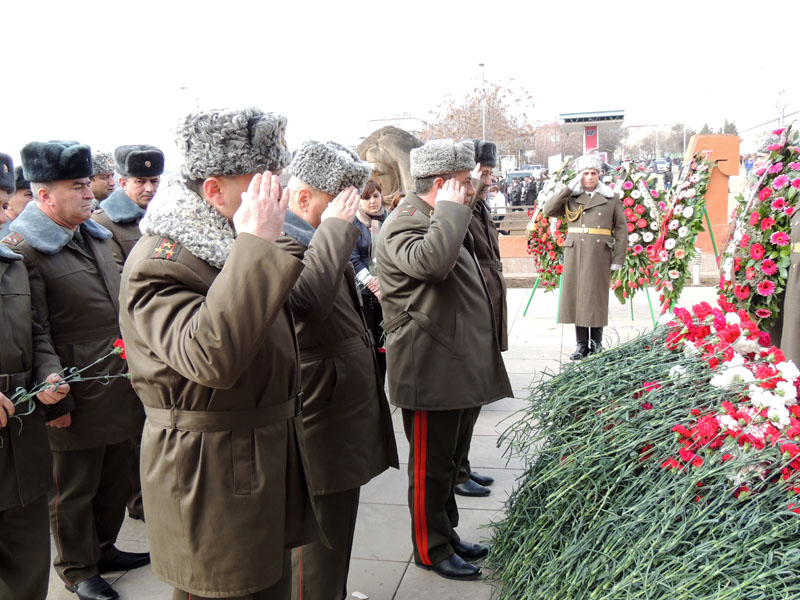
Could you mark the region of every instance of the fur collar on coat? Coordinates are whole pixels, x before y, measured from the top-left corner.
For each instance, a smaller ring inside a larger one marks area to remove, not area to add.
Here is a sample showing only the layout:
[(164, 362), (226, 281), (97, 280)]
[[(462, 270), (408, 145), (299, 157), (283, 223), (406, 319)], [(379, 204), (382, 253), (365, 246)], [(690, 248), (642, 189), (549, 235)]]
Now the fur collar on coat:
[(5, 262), (9, 262), (18, 260), (22, 260), (22, 256), (12, 251), (4, 245), (0, 244), (0, 261)]
[(287, 210), (285, 216), (283, 228), (283, 233), (295, 239), (305, 246), (308, 247), (316, 229), (306, 221), (294, 214), (291, 210)]
[(164, 184), (148, 206), (146, 213), (138, 225), (144, 235), (164, 236), (178, 242), (194, 256), (218, 269), (222, 268), (231, 251), (236, 234), (228, 219), (215, 210), (210, 204), (187, 187), (182, 179), (175, 179)]
[[(19, 234), (35, 249), (44, 254), (53, 255), (58, 253), (73, 237), (56, 223), (39, 208), (35, 202), (29, 202), (18, 218), (11, 223), (10, 231)], [(113, 234), (103, 227), (90, 219), (80, 225), (81, 233), (101, 240), (105, 240), (111, 238)]]
[(125, 223), (137, 221), (143, 217), (146, 211), (138, 205), (131, 199), (127, 195), (123, 189), (119, 188), (113, 192), (110, 196), (101, 202), (100, 206), (112, 222), (117, 223)]

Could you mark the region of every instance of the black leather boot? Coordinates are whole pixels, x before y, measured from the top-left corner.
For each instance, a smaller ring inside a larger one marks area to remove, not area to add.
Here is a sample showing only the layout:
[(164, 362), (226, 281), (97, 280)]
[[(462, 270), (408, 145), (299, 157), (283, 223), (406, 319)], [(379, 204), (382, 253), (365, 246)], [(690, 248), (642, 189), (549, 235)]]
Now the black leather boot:
[(596, 353), (602, 351), (603, 327), (594, 327), (590, 329), (589, 353), (591, 354)]
[(585, 327), (575, 326), (576, 333), (577, 347), (575, 352), (570, 356), (571, 360), (580, 360), (589, 354), (589, 328)]

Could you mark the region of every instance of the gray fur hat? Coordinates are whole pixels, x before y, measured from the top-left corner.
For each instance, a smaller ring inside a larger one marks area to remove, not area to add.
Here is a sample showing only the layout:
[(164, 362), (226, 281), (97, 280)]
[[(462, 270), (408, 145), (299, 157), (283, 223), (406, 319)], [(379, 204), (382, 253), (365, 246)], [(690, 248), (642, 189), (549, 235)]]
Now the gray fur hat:
[(18, 166), (14, 168), (15, 186), (16, 190), (31, 189), (31, 182), (25, 179), (22, 166)]
[(596, 154), (579, 156), (574, 163), (574, 167), (577, 173), (587, 170), (593, 169), (601, 173), (603, 166), (603, 162), (600, 156)]
[(431, 176), (463, 171), (471, 171), (475, 166), (475, 148), (473, 142), (469, 140), (455, 143), (452, 139), (431, 140), (420, 147), (410, 150), (410, 168), (412, 177), (419, 179)]
[(153, 146), (147, 145), (124, 145), (116, 148), (114, 152), (114, 157), (117, 172), (124, 177), (153, 177), (160, 176), (164, 171), (165, 158), (161, 150)]
[(475, 162), (481, 164), (481, 166), (488, 166), (493, 168), (497, 166), (497, 147), (495, 143), (487, 141), (483, 141), (476, 139), (469, 140), (473, 143), (475, 150)]
[(306, 141), (295, 153), (290, 167), (292, 175), (314, 188), (334, 196), (349, 186), (355, 186), (361, 194), (369, 179), (372, 169), (370, 163), (362, 161), (355, 152), (335, 142), (322, 143), (315, 141)]
[(113, 157), (112, 153), (106, 152), (98, 151), (92, 153), (92, 163), (93, 171), (92, 175), (103, 175), (113, 173), (115, 169), (114, 157)]
[(52, 141), (48, 142), (30, 142), (21, 149), (21, 157), (25, 180), (33, 182), (44, 182), (80, 179), (91, 176), (92, 172), (92, 160), (89, 146), (73, 141)]
[(0, 190), (3, 190), (10, 194), (13, 194), (15, 190), (15, 185), (14, 168), (12, 159), (8, 154), (0, 153)]
[(273, 113), (265, 113), (254, 106), (238, 110), (226, 109), (193, 113), (185, 117), (176, 131), (176, 141), (183, 158), (181, 173), (190, 180), (199, 180), (214, 176), (247, 175), (267, 170), (274, 171), (285, 168), (292, 158), (285, 141), (286, 117)]

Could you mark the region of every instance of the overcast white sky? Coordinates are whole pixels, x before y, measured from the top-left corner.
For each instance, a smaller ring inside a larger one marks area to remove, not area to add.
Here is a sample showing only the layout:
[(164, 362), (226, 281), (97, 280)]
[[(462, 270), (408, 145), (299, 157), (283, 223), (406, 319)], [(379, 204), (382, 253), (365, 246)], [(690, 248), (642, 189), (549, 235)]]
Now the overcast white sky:
[(776, 117), (778, 90), (786, 89), (787, 113), (800, 110), (797, 24), (800, 20), (798, 0), (621, 2), (511, 2), (506, 0), (447, 2), (408, 0), (401, 2), (258, 2), (254, 0), (105, 2), (86, 0), (79, 3), (5, 0), (2, 15), (6, 85), (1, 99), (0, 149), (18, 159), (19, 148), (30, 140), (75, 139), (100, 151), (131, 143), (154, 143), (174, 159), (172, 131), (180, 116), (194, 108), (253, 105), (288, 116), (287, 138), (293, 148), (308, 138), (353, 144), (372, 130), (366, 121), (405, 114), (425, 119), (447, 94), (458, 95), (479, 85), (483, 61), (487, 80), (504, 82), (512, 76), (534, 96), (533, 119), (555, 119), (560, 112), (625, 109), (627, 125), (685, 122), (699, 128), (705, 121), (718, 128), (726, 117), (742, 129)]

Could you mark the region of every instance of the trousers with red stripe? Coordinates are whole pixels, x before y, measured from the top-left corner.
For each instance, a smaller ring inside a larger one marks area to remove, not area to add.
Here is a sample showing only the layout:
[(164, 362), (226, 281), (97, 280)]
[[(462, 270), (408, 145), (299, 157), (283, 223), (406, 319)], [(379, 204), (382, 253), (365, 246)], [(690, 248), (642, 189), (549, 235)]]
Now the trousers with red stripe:
[(459, 535), (454, 531), (458, 524), (459, 516), (453, 489), (458, 469), (466, 454), (473, 425), (473, 409), (466, 409), (435, 411), (417, 411), (402, 409), (404, 428), (409, 444), (409, 486), (408, 499), (412, 522), (412, 540), (415, 561), (427, 565), (435, 564), (450, 557), (454, 552), (451, 544), (459, 541)]

